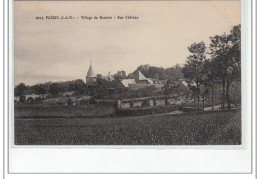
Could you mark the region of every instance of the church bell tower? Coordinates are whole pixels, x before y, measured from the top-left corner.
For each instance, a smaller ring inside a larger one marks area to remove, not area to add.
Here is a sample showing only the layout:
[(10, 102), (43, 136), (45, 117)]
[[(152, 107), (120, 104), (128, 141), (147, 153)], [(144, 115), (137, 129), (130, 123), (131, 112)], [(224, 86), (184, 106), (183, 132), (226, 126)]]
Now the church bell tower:
[(89, 69), (87, 73), (86, 79), (86, 83), (91, 83), (96, 82), (96, 75), (93, 69), (92, 65), (92, 61), (90, 61), (90, 65)]

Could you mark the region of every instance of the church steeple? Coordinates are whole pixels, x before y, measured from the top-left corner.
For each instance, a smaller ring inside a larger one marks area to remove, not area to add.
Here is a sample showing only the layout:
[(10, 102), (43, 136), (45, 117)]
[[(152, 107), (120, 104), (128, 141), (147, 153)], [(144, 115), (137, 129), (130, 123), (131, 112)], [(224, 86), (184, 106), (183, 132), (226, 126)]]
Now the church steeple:
[(92, 64), (92, 59), (90, 62), (90, 66), (88, 72), (87, 73), (87, 77), (96, 77), (96, 75), (93, 69)]
[(92, 61), (90, 61), (90, 65), (89, 69), (87, 73), (86, 79), (86, 83), (91, 83), (96, 82), (96, 75), (93, 69), (92, 65)]

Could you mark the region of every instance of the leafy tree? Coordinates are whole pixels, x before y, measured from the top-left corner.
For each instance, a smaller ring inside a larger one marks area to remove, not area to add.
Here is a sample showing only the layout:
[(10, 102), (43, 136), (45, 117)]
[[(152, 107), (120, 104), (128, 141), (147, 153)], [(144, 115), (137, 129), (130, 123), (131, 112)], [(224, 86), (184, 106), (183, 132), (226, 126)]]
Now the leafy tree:
[(57, 97), (62, 91), (63, 93), (63, 89), (59, 83), (52, 83), (50, 86), (49, 93), (53, 96)]
[[(208, 89), (206, 90), (207, 94), (210, 94), (211, 92), (211, 98), (212, 112), (214, 109), (214, 105), (215, 89), (216, 83), (218, 83), (218, 81), (215, 77), (215, 72), (214, 72), (216, 68), (215, 67), (211, 60), (206, 60), (204, 64), (204, 69), (203, 73), (205, 74), (205, 78), (203, 78), (203, 81), (204, 89)], [(210, 92), (208, 91), (211, 90)]]
[(84, 93), (86, 88), (85, 83), (84, 84), (83, 80), (79, 79), (77, 79), (74, 84), (75, 90), (78, 95), (79, 93), (79, 95)]
[(159, 68), (157, 67), (153, 67), (153, 66), (149, 68), (148, 73), (146, 76), (152, 78), (162, 80), (166, 79), (166, 74), (164, 68), (160, 67)]
[(225, 34), (224, 34), (220, 36), (219, 35), (212, 37), (210, 37), (211, 41), (210, 48), (210, 53), (215, 70), (214, 72), (216, 77), (217, 77), (221, 80), (222, 84), (222, 109), (224, 109), (225, 105), (225, 100), (227, 100), (228, 105), (228, 109), (230, 109), (230, 102), (229, 89), (232, 82), (237, 79), (240, 79), (241, 61), (241, 38), (240, 25), (233, 27), (230, 34), (229, 35)]
[(203, 79), (205, 75), (203, 73), (204, 68), (204, 64), (206, 57), (205, 53), (206, 49), (205, 43), (204, 42), (201, 42), (197, 43), (193, 43), (188, 49), (191, 54), (191, 55), (187, 57), (187, 60), (182, 69), (182, 72), (184, 75), (185, 80), (190, 88), (197, 97), (197, 107), (199, 110), (200, 100), (200, 88), (203, 82)]
[(125, 71), (118, 71), (117, 73), (113, 75), (114, 79), (119, 83), (122, 79), (126, 79), (126, 75)]
[(133, 76), (138, 70), (144, 74), (147, 78), (151, 78), (156, 79), (163, 80), (167, 78), (167, 75), (164, 68), (160, 67), (156, 67), (148, 65), (147, 63), (146, 65), (142, 65), (137, 68), (134, 72), (129, 74), (128, 77), (128, 78), (132, 78)]
[[(128, 78), (132, 78), (134, 74), (135, 73), (139, 70), (141, 72), (148, 78), (150, 78), (162, 80), (168, 79), (169, 80), (174, 80), (176, 81), (183, 78), (184, 77), (182, 72), (181, 67), (179, 64), (177, 64), (173, 67), (164, 69), (165, 68), (159, 67), (151, 66), (148, 64), (144, 65), (140, 65), (134, 72), (129, 74), (128, 77)], [(117, 79), (118, 77), (117, 75), (113, 76)]]
[(42, 95), (46, 94), (48, 90), (46, 85), (42, 84), (39, 84), (32, 86), (33, 89), (36, 94), (44, 94)]
[(75, 84), (76, 83), (72, 82), (68, 84), (68, 86), (67, 90), (70, 91), (75, 91)]
[(15, 96), (18, 96), (25, 95), (27, 90), (28, 90), (28, 88), (24, 83), (20, 83), (20, 84), (16, 86), (14, 90)]
[(149, 64), (144, 64), (146, 65), (140, 65), (137, 69), (136, 71), (139, 70), (145, 75), (148, 75), (148, 73), (150, 66)]
[(181, 82), (183, 81), (172, 81), (168, 80), (163, 88), (164, 89), (163, 94), (174, 94), (178, 93), (176, 94), (181, 93), (186, 94), (186, 96), (190, 95), (190, 89)]
[(174, 67), (168, 68), (165, 69), (165, 72), (167, 76), (167, 79), (172, 80), (178, 81), (179, 80), (184, 78), (184, 75), (183, 75), (181, 66), (178, 64), (177, 63)]

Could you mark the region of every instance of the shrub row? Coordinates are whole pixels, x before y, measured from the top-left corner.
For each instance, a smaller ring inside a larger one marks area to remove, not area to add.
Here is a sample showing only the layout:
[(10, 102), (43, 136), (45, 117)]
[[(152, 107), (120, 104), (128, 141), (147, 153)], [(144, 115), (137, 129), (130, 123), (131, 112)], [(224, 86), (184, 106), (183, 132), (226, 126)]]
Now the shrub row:
[(163, 113), (167, 113), (175, 111), (182, 110), (182, 105), (167, 105), (165, 106), (156, 106), (150, 107), (138, 108), (120, 109), (116, 110), (116, 115), (119, 116), (137, 116), (150, 115)]

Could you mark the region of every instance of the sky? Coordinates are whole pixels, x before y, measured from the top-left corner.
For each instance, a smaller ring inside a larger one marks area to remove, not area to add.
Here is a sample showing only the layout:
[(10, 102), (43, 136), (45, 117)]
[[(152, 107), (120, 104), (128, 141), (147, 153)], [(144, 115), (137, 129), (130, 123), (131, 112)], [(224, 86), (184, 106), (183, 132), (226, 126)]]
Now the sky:
[[(193, 43), (203, 41), (208, 45), (210, 36), (219, 35), (229, 32), (234, 25), (240, 24), (240, 1), (122, 1), (79, 1), (75, 2), (67, 1), (59, 2), (61, 1), (16, 1), (14, 4), (14, 84), (16, 85), (22, 82), (27, 85), (31, 85), (50, 81), (54, 82), (81, 79), (84, 81), (91, 61), (96, 74), (108, 75), (108, 72), (115, 73), (119, 70), (124, 70), (128, 73), (132, 72), (139, 66), (143, 64), (149, 64), (153, 66), (168, 68), (178, 64), (184, 64), (189, 53), (187, 47)], [(79, 16), (109, 16), (113, 17), (122, 16), (138, 16), (137, 20), (130, 19), (94, 20), (82, 20)], [(50, 15), (57, 16), (68, 16), (79, 17), (79, 19), (69, 20), (36, 20), (36, 17), (45, 17)]]

